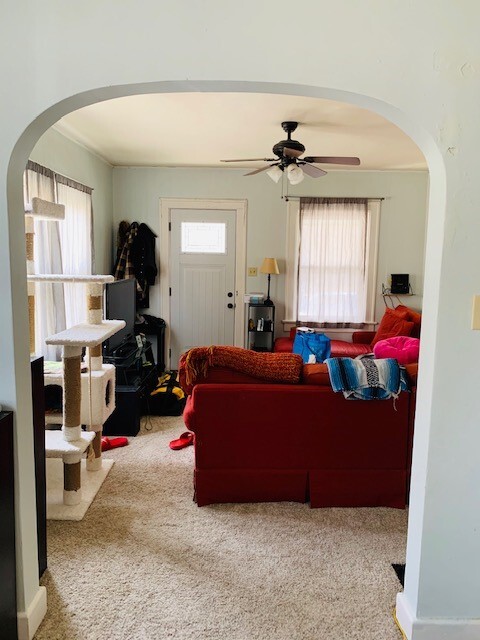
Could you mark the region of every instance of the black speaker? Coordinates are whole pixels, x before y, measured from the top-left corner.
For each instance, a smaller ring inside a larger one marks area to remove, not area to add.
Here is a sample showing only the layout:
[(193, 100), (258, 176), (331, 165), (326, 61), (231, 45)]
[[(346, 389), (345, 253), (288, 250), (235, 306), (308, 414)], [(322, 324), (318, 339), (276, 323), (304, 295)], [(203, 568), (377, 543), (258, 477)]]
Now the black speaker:
[(409, 274), (391, 274), (391, 294), (408, 294), (410, 289), (409, 282)]

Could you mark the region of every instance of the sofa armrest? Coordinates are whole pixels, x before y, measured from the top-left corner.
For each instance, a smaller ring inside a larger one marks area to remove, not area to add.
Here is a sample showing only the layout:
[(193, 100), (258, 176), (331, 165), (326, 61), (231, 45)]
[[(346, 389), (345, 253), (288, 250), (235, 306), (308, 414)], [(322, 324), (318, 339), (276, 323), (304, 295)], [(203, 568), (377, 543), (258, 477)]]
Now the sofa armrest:
[(371, 344), (373, 340), (376, 333), (375, 331), (355, 331), (352, 335), (352, 342), (359, 344)]

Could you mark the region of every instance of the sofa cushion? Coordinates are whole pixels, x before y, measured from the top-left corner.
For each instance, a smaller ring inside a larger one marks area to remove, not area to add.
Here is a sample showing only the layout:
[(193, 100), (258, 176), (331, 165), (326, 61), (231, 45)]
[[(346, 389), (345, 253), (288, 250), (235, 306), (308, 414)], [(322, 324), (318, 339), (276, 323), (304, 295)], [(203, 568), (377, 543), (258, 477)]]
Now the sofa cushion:
[(307, 385), (318, 386), (326, 386), (331, 387), (329, 374), (327, 365), (323, 363), (319, 363), (317, 364), (304, 364), (303, 369), (302, 376), (302, 380), (303, 384)]
[(402, 305), (398, 305), (395, 309), (395, 311), (402, 312), (406, 312), (407, 315), (406, 320), (414, 323), (414, 327), (411, 333), (411, 337), (420, 338), (421, 322), (421, 313), (418, 312), (406, 306)]
[(275, 339), (274, 348), (274, 352), (287, 353), (292, 353), (293, 343), (294, 339), (290, 337), (280, 337)]
[(373, 349), (375, 357), (379, 359), (386, 358), (393, 358), (397, 360), (399, 364), (403, 365), (418, 362), (420, 339), (404, 336), (397, 336), (380, 341), (375, 344)]
[(372, 347), (381, 340), (397, 336), (410, 336), (411, 332), (414, 327), (414, 323), (406, 320), (408, 313), (403, 311), (397, 311), (393, 309), (387, 308), (382, 319), (372, 342)]
[(414, 362), (416, 363), (407, 364), (405, 365), (405, 369), (406, 371), (412, 387), (416, 387), (417, 383), (418, 373), (418, 362)]
[(331, 340), (331, 353), (330, 357), (349, 357), (354, 358), (360, 355), (362, 355), (373, 352), (370, 344), (356, 343), (339, 340)]

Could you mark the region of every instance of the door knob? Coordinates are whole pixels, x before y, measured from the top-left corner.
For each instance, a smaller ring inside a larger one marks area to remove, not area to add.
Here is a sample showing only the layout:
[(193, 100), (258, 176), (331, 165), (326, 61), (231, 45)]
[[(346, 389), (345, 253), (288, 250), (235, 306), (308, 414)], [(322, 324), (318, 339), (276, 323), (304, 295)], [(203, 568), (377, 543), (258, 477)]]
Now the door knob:
[(229, 298), (233, 297), (233, 293), (232, 292), (228, 292), (227, 295)]
[(230, 309), (231, 309), (235, 306), (231, 303), (228, 303), (227, 307)]

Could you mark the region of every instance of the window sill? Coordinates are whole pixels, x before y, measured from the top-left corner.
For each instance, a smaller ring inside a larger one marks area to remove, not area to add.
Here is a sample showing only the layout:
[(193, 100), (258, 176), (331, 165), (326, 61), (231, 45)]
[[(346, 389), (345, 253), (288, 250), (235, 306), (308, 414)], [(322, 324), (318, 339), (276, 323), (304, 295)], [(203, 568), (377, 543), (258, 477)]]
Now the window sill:
[[(336, 328), (328, 329), (329, 332), (337, 332), (350, 331), (366, 330), (364, 331), (373, 330), (379, 323), (376, 321), (365, 321), (365, 327), (361, 329), (351, 328), (353, 329), (343, 328)], [(285, 330), (287, 325), (295, 326), (297, 321), (295, 320), (284, 319), (281, 321), (283, 325)]]

